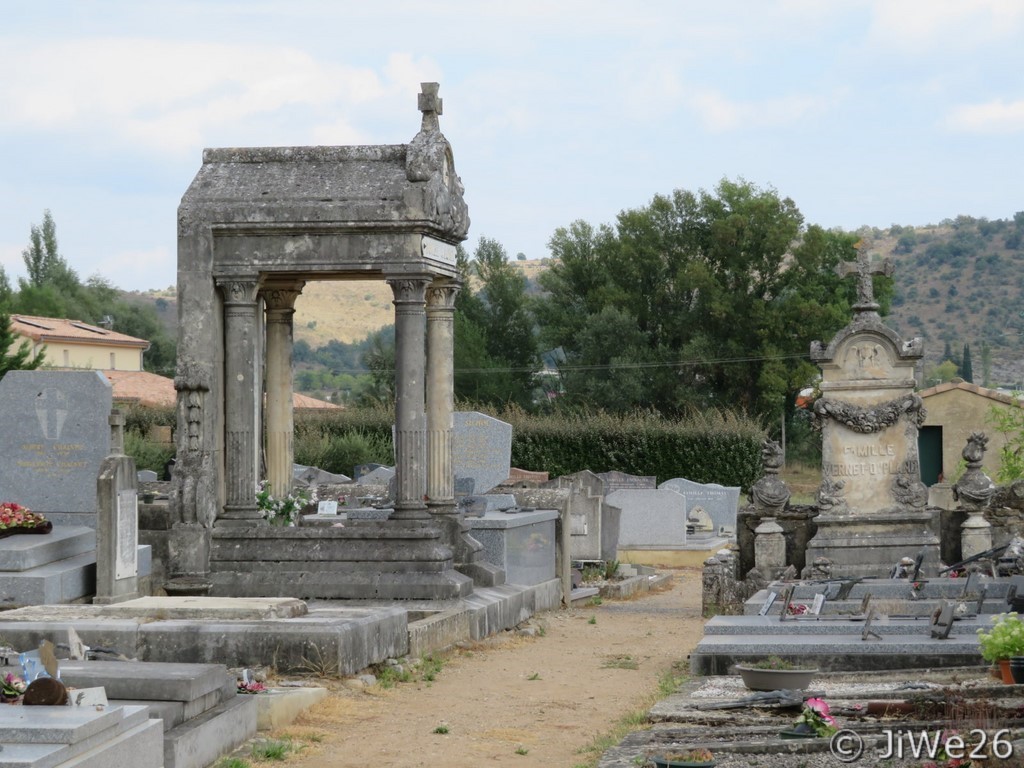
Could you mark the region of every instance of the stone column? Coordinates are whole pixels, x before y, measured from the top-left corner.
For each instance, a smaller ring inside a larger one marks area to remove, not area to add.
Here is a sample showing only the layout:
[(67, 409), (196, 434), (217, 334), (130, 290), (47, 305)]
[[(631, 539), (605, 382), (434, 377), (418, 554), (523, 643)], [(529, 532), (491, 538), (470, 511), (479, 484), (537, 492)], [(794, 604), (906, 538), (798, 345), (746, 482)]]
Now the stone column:
[(425, 388), (425, 293), (431, 279), (420, 274), (407, 277), (386, 279), (393, 290), (395, 311), (395, 428), (396, 496), (392, 519), (424, 519), (429, 517), (424, 498), (426, 494), (426, 417), (424, 408)]
[(784, 530), (773, 517), (765, 517), (755, 530), (755, 568), (766, 574), (771, 574), (773, 577), (786, 566), (786, 556)]
[(261, 291), (266, 304), (266, 460), (267, 480), (274, 496), (285, 496), (292, 488), (294, 452), (293, 437), (293, 379), (292, 368), (294, 304), (304, 284), (300, 282), (266, 284)]
[(225, 505), (215, 522), (215, 527), (267, 524), (258, 511), (255, 498), (258, 475), (258, 450), (260, 431), (260, 388), (258, 304), (257, 297), (258, 281), (254, 275), (238, 278), (217, 278), (217, 284), (224, 297), (225, 401)]
[(452, 454), (454, 399), (454, 376), (453, 363), (454, 341), (454, 303), (460, 287), (455, 280), (435, 280), (426, 291), (427, 364), (426, 373), (427, 458), (426, 496), (428, 509), (435, 514), (454, 514), (456, 510), (454, 494), (454, 472)]

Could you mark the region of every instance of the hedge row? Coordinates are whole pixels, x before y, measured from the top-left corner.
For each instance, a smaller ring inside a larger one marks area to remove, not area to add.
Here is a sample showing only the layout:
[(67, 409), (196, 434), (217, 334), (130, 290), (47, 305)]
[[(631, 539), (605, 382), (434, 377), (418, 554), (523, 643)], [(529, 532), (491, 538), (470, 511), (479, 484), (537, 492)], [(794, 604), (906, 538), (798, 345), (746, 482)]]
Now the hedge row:
[[(526, 470), (547, 471), (553, 477), (588, 469), (597, 472), (616, 470), (632, 474), (656, 476), (659, 482), (675, 477), (747, 488), (761, 475), (760, 446), (766, 432), (760, 423), (742, 415), (712, 411), (671, 422), (648, 412), (623, 416), (599, 413), (553, 414), (535, 415), (513, 408), (501, 411), (475, 406), (478, 410), (513, 424), (512, 465)], [(355, 464), (370, 462), (390, 463), (392, 451), (393, 409), (373, 408), (295, 413), (295, 461), (350, 475)], [(163, 422), (174, 413), (162, 411), (146, 416), (142, 409), (133, 409), (127, 422), (145, 434), (144, 426)]]
[(746, 417), (712, 411), (677, 421), (668, 421), (654, 414), (615, 416), (603, 413), (547, 416), (507, 413), (504, 418), (513, 424), (512, 464), (523, 469), (549, 472), (553, 477), (588, 469), (597, 472), (616, 470), (632, 474), (656, 476), (659, 483), (675, 477), (684, 477), (693, 481), (748, 488), (761, 474), (760, 450), (766, 432), (760, 424)]

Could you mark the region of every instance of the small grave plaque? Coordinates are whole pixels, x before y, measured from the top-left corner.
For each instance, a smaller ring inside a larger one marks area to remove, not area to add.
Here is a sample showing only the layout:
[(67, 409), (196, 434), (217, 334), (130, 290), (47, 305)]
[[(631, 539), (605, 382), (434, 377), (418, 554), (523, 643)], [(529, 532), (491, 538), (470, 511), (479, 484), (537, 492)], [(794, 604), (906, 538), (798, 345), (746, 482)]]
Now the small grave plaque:
[(116, 523), (116, 544), (114, 578), (118, 580), (136, 576), (138, 571), (138, 497), (135, 487), (118, 491), (117, 498)]
[(873, 622), (876, 617), (876, 612), (874, 608), (871, 608), (867, 614), (861, 637), (862, 641), (873, 639), (881, 640), (881, 637), (878, 633), (871, 629)]
[(933, 614), (931, 629), (931, 637), (934, 639), (947, 639), (950, 633), (954, 618), (954, 612), (953, 605), (947, 601), (943, 601)]
[(915, 557), (913, 569), (909, 580), (912, 582), (918, 580), (925, 555), (925, 551), (921, 550)]
[(819, 615), (826, 599), (824, 593), (819, 593), (815, 595), (811, 609), (811, 613), (816, 616)]
[(104, 707), (108, 705), (108, 701), (104, 686), (96, 687), (68, 690), (70, 706), (85, 706)]
[(860, 614), (865, 615), (868, 613), (870, 606), (872, 596), (870, 592), (864, 595), (860, 608)]
[(760, 608), (758, 614), (760, 616), (767, 616), (778, 595), (775, 591), (771, 591)]
[(780, 611), (780, 621), (784, 621), (788, 619), (789, 608), (792, 600), (794, 589), (792, 585), (785, 587), (782, 593), (782, 605)]
[(323, 500), (318, 503), (317, 513), (321, 515), (338, 515), (338, 500)]
[(617, 471), (610, 471), (596, 475), (603, 481), (606, 496), (618, 490), (651, 490), (657, 488), (656, 476), (639, 476)]

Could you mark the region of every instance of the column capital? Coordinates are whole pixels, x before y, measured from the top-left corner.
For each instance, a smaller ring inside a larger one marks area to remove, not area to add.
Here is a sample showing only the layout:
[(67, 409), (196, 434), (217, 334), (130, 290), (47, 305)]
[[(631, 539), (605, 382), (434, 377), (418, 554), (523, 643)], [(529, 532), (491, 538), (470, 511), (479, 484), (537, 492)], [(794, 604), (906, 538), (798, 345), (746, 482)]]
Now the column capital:
[(217, 277), (215, 281), (217, 287), (221, 292), (226, 305), (252, 305), (256, 303), (258, 291), (260, 286), (258, 276), (247, 276)]
[(391, 286), (394, 298), (393, 303), (397, 309), (401, 309), (403, 305), (415, 305), (424, 306), (426, 301), (426, 291), (432, 280), (431, 276), (421, 275), (386, 277), (387, 284)]
[(264, 283), (260, 289), (260, 295), (264, 298), (268, 311), (277, 311), (294, 310), (295, 302), (302, 291), (306, 281), (275, 281)]
[(432, 282), (426, 291), (426, 310), (428, 315), (454, 311), (455, 301), (462, 286), (461, 281), (453, 279), (439, 279)]

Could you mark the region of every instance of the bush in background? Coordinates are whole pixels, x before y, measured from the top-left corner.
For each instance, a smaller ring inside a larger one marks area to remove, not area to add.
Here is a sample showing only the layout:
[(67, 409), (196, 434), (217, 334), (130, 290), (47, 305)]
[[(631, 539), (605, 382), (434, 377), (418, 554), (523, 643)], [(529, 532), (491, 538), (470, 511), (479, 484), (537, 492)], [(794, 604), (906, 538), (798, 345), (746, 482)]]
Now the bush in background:
[[(654, 413), (619, 415), (588, 411), (533, 415), (513, 406), (502, 410), (462, 403), (459, 410), (477, 410), (512, 424), (512, 465), (526, 470), (547, 471), (554, 477), (587, 469), (597, 472), (616, 470), (633, 474), (657, 476), (659, 482), (676, 477), (748, 488), (761, 474), (760, 446), (766, 431), (757, 420), (738, 413), (711, 411), (695, 413), (679, 420), (667, 420)], [(340, 410), (295, 412), (295, 463), (318, 467), (330, 472), (351, 475), (355, 466), (366, 463), (393, 464), (393, 407), (380, 406)], [(142, 413), (133, 408), (129, 423), (140, 436), (151, 424), (173, 424), (174, 409), (152, 409), (155, 413)], [(170, 453), (151, 453), (133, 438), (130, 452), (139, 466), (160, 470)], [(149, 467), (156, 457), (162, 457), (158, 466)]]

